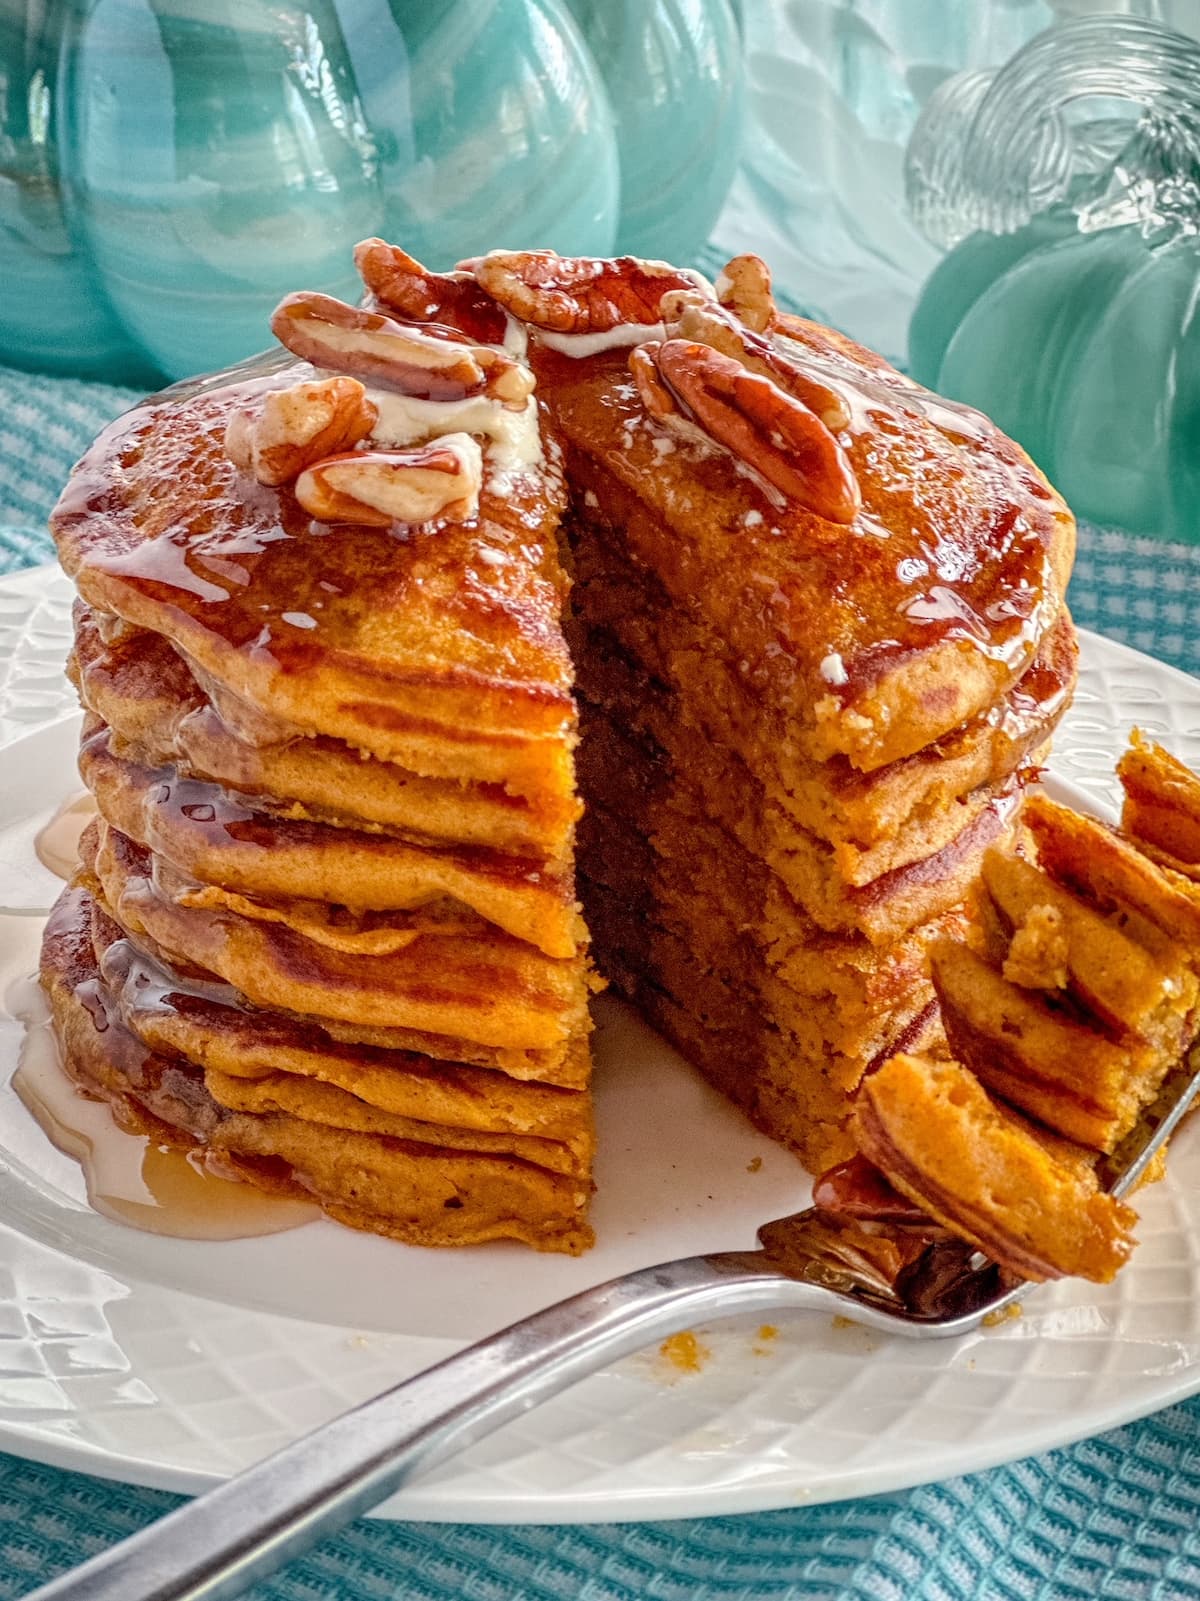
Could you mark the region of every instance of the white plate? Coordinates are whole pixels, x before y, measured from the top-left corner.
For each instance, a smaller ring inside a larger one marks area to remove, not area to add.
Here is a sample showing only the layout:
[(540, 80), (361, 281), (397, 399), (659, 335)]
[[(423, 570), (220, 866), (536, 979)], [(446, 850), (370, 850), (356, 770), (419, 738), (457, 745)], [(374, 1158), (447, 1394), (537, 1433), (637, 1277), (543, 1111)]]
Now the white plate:
[[(284, 1235), (224, 1243), (167, 1240), (127, 1229), (88, 1210), (75, 1165), (52, 1150), (6, 1086), (0, 1094), (0, 1447), (40, 1461), (175, 1490), (198, 1491), (322, 1419), (513, 1318), (611, 1274), (695, 1250), (748, 1247), (759, 1222), (804, 1205), (809, 1185), (794, 1160), (755, 1132), (625, 1008), (609, 1002), (599, 1007), (597, 1086), (600, 1120), (596, 1250), (578, 1261), (500, 1245), (447, 1253), (407, 1248), (320, 1222)], [(754, 1511), (883, 1491), (985, 1467), (1099, 1431), (1200, 1391), (1200, 1302), (1196, 1282), (1200, 1160), (1194, 1128), (1179, 1136), (1169, 1179), (1139, 1198), (1141, 1247), (1115, 1286), (1059, 1285), (1030, 1295), (1023, 1318), (956, 1342), (907, 1343), (807, 1315), (779, 1321), (776, 1338), (759, 1338), (758, 1321), (721, 1323), (700, 1334), (710, 1354), (697, 1374), (681, 1374), (653, 1352), (612, 1368), (414, 1485), (385, 1510), (395, 1517), (506, 1522), (613, 1520)], [(48, 568), (0, 582), (0, 794), (0, 902), (24, 910), (0, 918), (0, 969), (33, 969), (43, 905), (57, 887), (29, 858), (35, 825), (74, 789), (72, 696), (59, 675), (68, 632), (70, 590)], [(1085, 635), (1080, 695), (1056, 742), (1054, 781), (1111, 805), (1113, 760), (1134, 721), (1200, 765), (1200, 683), (1122, 647)], [(8, 1085), (20, 1028), (0, 1019), (0, 1079)]]

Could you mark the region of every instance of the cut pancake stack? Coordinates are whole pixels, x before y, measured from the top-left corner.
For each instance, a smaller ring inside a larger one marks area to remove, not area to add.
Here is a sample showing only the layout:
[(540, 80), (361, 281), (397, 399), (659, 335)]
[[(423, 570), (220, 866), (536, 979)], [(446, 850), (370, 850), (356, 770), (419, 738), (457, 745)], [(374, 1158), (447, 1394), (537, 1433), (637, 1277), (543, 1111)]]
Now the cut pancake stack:
[[(937, 1031), (927, 952), (936, 939), (963, 934), (970, 890), (985, 849), (1011, 830), (1023, 771), (1040, 761), (1074, 687), (1077, 644), (1062, 599), (1072, 548), (1072, 522), (1022, 454), (979, 416), (935, 402), (863, 350), (758, 302), (758, 336), (743, 263), (734, 263), (725, 308), (669, 301), (655, 379), (644, 386), (626, 352), (582, 360), (533, 342), (539, 391), (564, 438), (571, 499), (566, 526), (575, 569), (569, 636), (581, 700), (581, 890), (600, 969), (766, 1131), (790, 1144), (814, 1171), (849, 1153), (853, 1092), (872, 1063)], [(771, 410), (717, 451), (697, 425), (739, 380), (711, 358), (738, 345), (751, 369), (767, 360), (785, 396), (805, 396), (831, 420), (821, 445), (840, 471), (822, 504), (820, 458), (809, 464), (807, 505), (774, 469)], [(677, 403), (663, 415), (654, 381)], [(679, 368), (713, 374), (707, 390)]]
[(336, 1216), (410, 1240), (451, 1243), (507, 1235), (572, 1251), (585, 1243), (590, 1151), (585, 934), (575, 903), (576, 748), (582, 897), (599, 966), (708, 1077), (815, 1170), (850, 1152), (853, 1094), (870, 1066), (937, 1030), (927, 956), (936, 940), (963, 935), (982, 855), (1013, 828), (1024, 774), (1040, 760), (1074, 687), (1076, 642), (1063, 599), (1073, 551), (1073, 519), (1024, 454), (976, 412), (938, 400), (856, 345), (777, 311), (759, 258), (736, 257), (715, 285), (663, 263), (496, 251), (441, 275), (377, 240), (357, 252), (369, 296), (358, 310), (312, 293), (287, 297), (271, 325), (296, 360), (273, 373), (229, 374), (122, 419), (85, 456), (53, 519), (60, 557), (81, 591), (73, 668), (88, 715), (80, 767), (103, 815), (47, 944), (46, 971), (71, 1069), (132, 1116), (154, 1116), (261, 1181), (306, 1187)]
[[(562, 482), (541, 446), (527, 371), (500, 346), (450, 332), (432, 352), (399, 326), (316, 297), (300, 297), (297, 343), (315, 364), (132, 414), (103, 436), (80, 467), (54, 519), (61, 556), (80, 588), (71, 671), (86, 710), (79, 769), (101, 813), (83, 840), (80, 876), (52, 919), (42, 964), (69, 1070), (84, 1087), (109, 1099), (122, 1122), (201, 1149), (212, 1166), (268, 1188), (311, 1195), (338, 1220), (425, 1245), (511, 1238), (553, 1251), (585, 1248), (592, 1148), (587, 960), (573, 880), (575, 710), (559, 619), (565, 587), (555, 548)], [(329, 374), (339, 342), (345, 323), (383, 350), (372, 389)], [(471, 393), (472, 374), (445, 380), (446, 352), (486, 373), (487, 389)], [(421, 417), (418, 447), (405, 438), (406, 407)], [(465, 409), (485, 440), (454, 431)]]

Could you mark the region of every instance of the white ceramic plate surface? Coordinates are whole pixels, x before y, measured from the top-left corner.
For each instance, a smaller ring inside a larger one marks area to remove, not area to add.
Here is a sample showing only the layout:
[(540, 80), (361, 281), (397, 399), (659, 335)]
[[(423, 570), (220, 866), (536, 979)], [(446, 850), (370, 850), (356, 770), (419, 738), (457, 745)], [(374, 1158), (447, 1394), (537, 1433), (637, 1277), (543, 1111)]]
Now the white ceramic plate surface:
[[(757, 1224), (806, 1204), (809, 1184), (794, 1160), (754, 1131), (624, 1006), (602, 1001), (596, 1042), (600, 1145), (595, 1250), (577, 1261), (502, 1245), (452, 1252), (411, 1249), (320, 1222), (270, 1237), (219, 1243), (165, 1239), (124, 1227), (90, 1211), (75, 1164), (52, 1149), (8, 1086), (22, 1029), (0, 1017), (0, 1449), (41, 1461), (168, 1489), (198, 1491), (343, 1408), (513, 1319), (609, 1275), (693, 1251), (751, 1246)], [(1106, 1429), (1200, 1390), (1200, 1314), (1196, 1243), (1200, 1230), (1200, 1136), (1190, 1128), (1178, 1137), (1169, 1179), (1139, 1198), (1141, 1247), (1113, 1287), (1065, 1284), (1032, 1293), (1020, 1319), (955, 1342), (906, 1343), (812, 1315), (776, 1320), (777, 1335), (762, 1339), (758, 1319), (698, 1331), (709, 1354), (698, 1373), (681, 1373), (654, 1351), (613, 1367), (423, 1479), (384, 1509), (391, 1517), (506, 1522), (617, 1520), (753, 1511), (877, 1492), (975, 1470)], [(35, 967), (42, 912), (59, 887), (31, 855), (36, 829), (78, 785), (72, 764), (78, 720), (61, 669), (69, 632), (70, 587), (54, 570), (42, 569), (0, 582), (0, 907), (0, 984)], [(1085, 634), (1079, 696), (1057, 739), (1052, 783), (1078, 803), (1112, 809), (1112, 765), (1133, 722), (1200, 766), (1200, 683), (1122, 647)]]

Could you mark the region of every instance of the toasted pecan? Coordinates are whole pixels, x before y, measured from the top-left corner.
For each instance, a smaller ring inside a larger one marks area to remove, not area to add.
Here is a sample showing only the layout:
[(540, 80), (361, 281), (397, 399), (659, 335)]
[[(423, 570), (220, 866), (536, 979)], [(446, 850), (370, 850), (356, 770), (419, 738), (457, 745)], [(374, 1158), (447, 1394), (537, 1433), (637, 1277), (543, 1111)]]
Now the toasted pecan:
[(661, 322), (660, 306), (663, 295), (672, 289), (696, 289), (698, 277), (664, 263), (627, 256), (612, 259), (560, 256), (549, 250), (521, 252), (493, 251), (472, 264), (478, 282), (499, 304), (524, 322), (557, 334), (605, 333), (623, 324), (654, 326)]
[(849, 426), (852, 414), (844, 397), (777, 349), (769, 339), (745, 326), (732, 310), (706, 301), (698, 295), (681, 294), (665, 297), (663, 308), (669, 335), (705, 344), (742, 363), (747, 369), (772, 379), (818, 416), (832, 432), (837, 433)]
[(379, 414), (359, 381), (344, 376), (325, 379), (304, 381), (284, 389), (269, 391), (257, 413), (244, 409), (233, 412), (225, 433), (225, 448), (232, 460), (267, 486), (277, 486), (295, 479), (309, 465), (325, 457), (348, 451), (371, 433)]
[(373, 311), (351, 307), (329, 296), (307, 291), (286, 296), (276, 309), (270, 323), (278, 339), (295, 354), (323, 368), (342, 371), (415, 398), (446, 402), (485, 393), (514, 409), (523, 409), (534, 384), (531, 373), (502, 351), (432, 334)]
[(440, 518), (463, 522), (476, 514), (482, 475), (482, 460), (479, 446), (469, 435), (449, 434), (431, 443), (408, 450), (356, 452), (331, 457), (307, 469), (296, 482), (295, 493), (301, 505), (318, 521), (351, 523), (384, 527), (398, 523), (417, 524)]
[(748, 328), (757, 333), (765, 333), (776, 320), (777, 312), (771, 290), (771, 273), (763, 259), (755, 254), (742, 254), (731, 259), (718, 276), (716, 286), (719, 303), (731, 310)]
[(658, 381), (653, 390), (652, 414), (670, 424), (672, 413), (665, 410), (665, 396), (674, 402), (675, 409), (790, 499), (834, 523), (852, 523), (862, 503), (859, 487), (844, 451), (825, 424), (800, 401), (787, 394), (772, 379), (747, 370), (742, 363), (704, 344), (677, 339), (648, 343), (632, 354), (630, 364), (643, 399), (652, 389), (646, 362), (652, 362)]
[(504, 341), (508, 322), (505, 312), (467, 271), (445, 274), (432, 272), (403, 250), (380, 239), (372, 237), (356, 245), (353, 258), (368, 291), (390, 311), (398, 313), (402, 319), (450, 328), (481, 344), (499, 345)]

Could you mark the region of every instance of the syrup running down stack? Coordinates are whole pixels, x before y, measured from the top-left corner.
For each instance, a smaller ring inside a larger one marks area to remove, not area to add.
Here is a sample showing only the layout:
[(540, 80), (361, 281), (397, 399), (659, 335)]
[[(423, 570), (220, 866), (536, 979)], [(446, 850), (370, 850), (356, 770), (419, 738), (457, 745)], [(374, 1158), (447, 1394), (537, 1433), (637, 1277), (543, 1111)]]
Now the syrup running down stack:
[(983, 852), (1012, 834), (1024, 770), (1042, 760), (1074, 688), (1078, 647), (1063, 597), (1074, 549), (1074, 521), (1030, 461), (984, 417), (921, 391), (861, 346), (776, 308), (761, 260), (736, 257), (718, 282), (719, 296), (579, 272), (572, 297), (529, 290), (538, 262), (491, 257), (486, 283), (530, 323), (530, 353), (542, 398), (565, 444), (574, 586), (568, 630), (581, 700), (581, 891), (599, 967), (717, 1085), (816, 1171), (852, 1151), (852, 1095), (871, 1065), (936, 1035), (938, 1023), (926, 958), (934, 941), (962, 936)]
[(1021, 451), (974, 411), (939, 401), (848, 340), (776, 310), (760, 259), (736, 257), (715, 285), (662, 263), (495, 251), (443, 276), (376, 239), (356, 253), (369, 294), (360, 310), (312, 293), (287, 297), (272, 324), (293, 360), (272, 373), (219, 375), (116, 423), (84, 458), (53, 519), (60, 557), (81, 591), (72, 669), (87, 713), (80, 768), (102, 814), (47, 939), (44, 969), (71, 1071), (128, 1119), (154, 1119), (254, 1182), (310, 1190), (334, 1216), (408, 1240), (454, 1244), (505, 1235), (568, 1251), (585, 1245), (591, 1150), (585, 929), (576, 905), (574, 853), (597, 966), (718, 1086), (815, 1170), (851, 1152), (854, 1094), (869, 1067), (937, 1031), (927, 954), (937, 940), (962, 935), (984, 850), (1012, 833), (1025, 771), (1042, 757), (1075, 683), (1075, 638), (1063, 598), (1074, 546), (1072, 517)]
[(101, 437), (78, 469), (54, 517), (60, 555), (80, 590), (71, 670), (86, 710), (79, 769), (101, 812), (83, 839), (81, 873), (52, 916), (42, 969), (70, 1073), (128, 1124), (203, 1149), (210, 1164), (262, 1186), (313, 1195), (334, 1218), (420, 1244), (462, 1244), (504, 1236), (568, 1252), (587, 1246), (591, 1156), (586, 953), (572, 876), (575, 717), (570, 664), (557, 627), (565, 588), (554, 545), (563, 481), (541, 439), (520, 328), (465, 282), (434, 336), (314, 294), (289, 297), (273, 325), (297, 360), (276, 372), (135, 410)]

